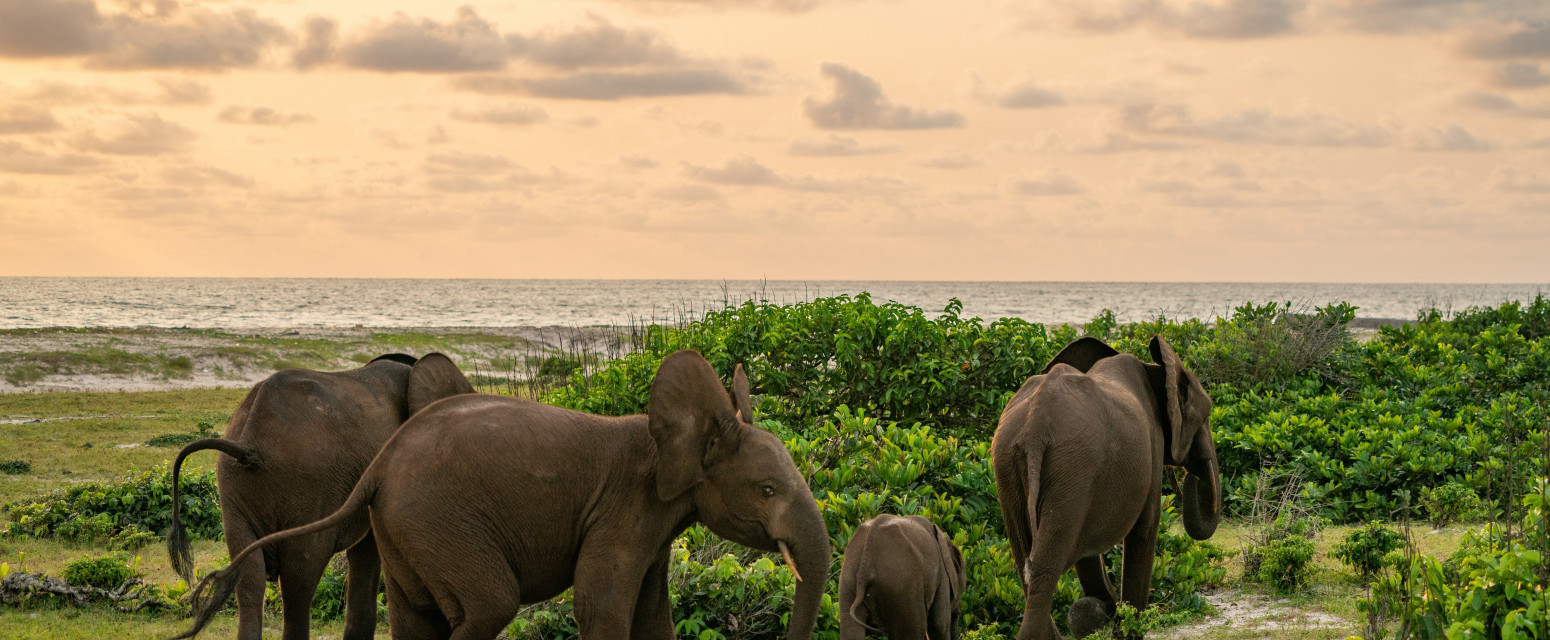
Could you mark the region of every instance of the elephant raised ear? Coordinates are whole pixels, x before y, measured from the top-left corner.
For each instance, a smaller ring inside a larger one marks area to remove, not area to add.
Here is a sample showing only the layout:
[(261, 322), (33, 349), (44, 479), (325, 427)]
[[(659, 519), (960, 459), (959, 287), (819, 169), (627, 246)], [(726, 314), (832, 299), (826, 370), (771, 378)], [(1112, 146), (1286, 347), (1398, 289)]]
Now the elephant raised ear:
[[(691, 350), (681, 350), (664, 358), (651, 385), (647, 410), (649, 430), (657, 449), (657, 494), (662, 501), (672, 500), (703, 480), (705, 468), (737, 450), (740, 439), (740, 408), (734, 405), (733, 397), (740, 393), (735, 389), (729, 394), (704, 356)], [(747, 382), (744, 375), (740, 392), (746, 404)]]
[(750, 396), (750, 385), (742, 364), (740, 363), (735, 366), (732, 384), (729, 394), (731, 400), (741, 420), (748, 423), (753, 423)]
[(389, 361), (401, 363), (407, 365), (412, 366), (417, 363), (417, 358), (409, 355), (398, 353), (389, 353), (377, 357), (368, 362), (367, 365), (380, 361)]
[(1210, 401), (1199, 381), (1192, 373), (1184, 369), (1180, 358), (1162, 336), (1154, 336), (1149, 347), (1152, 358), (1157, 365), (1161, 366), (1163, 373), (1162, 388), (1159, 394), (1165, 405), (1165, 413), (1168, 421), (1167, 432), (1169, 443), (1169, 464), (1182, 464), (1198, 431), (1205, 427), (1210, 414)]
[(1058, 364), (1067, 364), (1085, 373), (1100, 360), (1120, 354), (1119, 352), (1100, 340), (1090, 337), (1084, 337), (1069, 344), (1058, 353), (1046, 366), (1040, 373), (1047, 374)]
[(407, 391), (407, 406), (409, 415), (413, 415), (426, 406), (440, 399), (456, 395), (476, 393), (461, 370), (453, 363), (449, 357), (441, 353), (431, 353), (419, 359), (414, 365), (410, 373)]

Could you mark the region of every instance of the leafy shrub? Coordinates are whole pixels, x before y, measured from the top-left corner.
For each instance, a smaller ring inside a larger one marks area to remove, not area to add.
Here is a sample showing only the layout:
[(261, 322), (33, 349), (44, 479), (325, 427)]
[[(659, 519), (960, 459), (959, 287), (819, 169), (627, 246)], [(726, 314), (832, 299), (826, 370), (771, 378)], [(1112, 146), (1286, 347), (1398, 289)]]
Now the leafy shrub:
[(1281, 538), (1255, 550), (1260, 559), (1255, 577), (1261, 582), (1274, 587), (1278, 592), (1289, 593), (1294, 592), (1306, 585), (1311, 574), (1315, 545), (1313, 541), (1307, 538), (1293, 535)]
[(30, 463), (23, 460), (7, 460), (0, 463), (0, 472), (9, 475), (17, 475), (31, 473), (33, 468)]
[(1372, 578), (1382, 567), (1384, 558), (1390, 553), (1403, 547), (1405, 542), (1404, 536), (1379, 522), (1372, 522), (1347, 534), (1342, 542), (1338, 543), (1332, 555), (1354, 569), (1361, 578)]
[(67, 583), (76, 586), (88, 586), (109, 590), (117, 588), (127, 580), (135, 576), (135, 571), (128, 566), (122, 556), (116, 555), (81, 558), (69, 563), (64, 570), (62, 576)]
[(1450, 483), (1439, 487), (1422, 489), (1420, 504), (1426, 511), (1434, 529), (1440, 529), (1452, 522), (1461, 521), (1478, 515), (1481, 509), (1481, 502), (1475, 491), (1466, 486), (1456, 483)]
[(1283, 304), (1271, 302), (1262, 305), (1250, 303), (1237, 307), (1230, 318), (1219, 318), (1210, 338), (1197, 344), (1187, 361), (1205, 384), (1228, 383), (1243, 387), (1266, 386), (1285, 387), (1310, 373), (1323, 379), (1332, 380), (1339, 378), (1341, 369), (1340, 352), (1351, 342), (1347, 326), (1355, 316), (1356, 308), (1344, 303), (1317, 308), (1310, 312), (1301, 312), (1290, 302)]
[(207, 422), (199, 422), (193, 432), (189, 432), (157, 435), (146, 441), (146, 446), (155, 447), (182, 447), (197, 440), (206, 438), (219, 437), (212, 424)]
[[(76, 542), (106, 541), (127, 531), (153, 532), (164, 531), (170, 524), (171, 502), (171, 479), (169, 471), (162, 465), (117, 483), (85, 483), (38, 498), (8, 503), (2, 509), (12, 521), (0, 534), (12, 537), (53, 538)], [(191, 535), (217, 540), (223, 535), (214, 472), (182, 474), (179, 495), (183, 503), (180, 507), (184, 523)]]
[(107, 548), (131, 552), (141, 549), (157, 541), (159, 537), (154, 533), (141, 529), (137, 524), (131, 524), (114, 533), (108, 540)]

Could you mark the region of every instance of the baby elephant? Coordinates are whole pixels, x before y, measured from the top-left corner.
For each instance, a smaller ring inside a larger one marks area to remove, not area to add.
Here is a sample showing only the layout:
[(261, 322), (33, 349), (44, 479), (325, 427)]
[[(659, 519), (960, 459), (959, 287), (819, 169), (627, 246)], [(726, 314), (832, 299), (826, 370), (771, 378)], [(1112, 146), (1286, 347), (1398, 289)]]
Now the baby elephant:
[(884, 514), (863, 523), (857, 528), (845, 551), (840, 580), (841, 640), (861, 640), (869, 630), (885, 633), (890, 640), (952, 640), (958, 637), (959, 617), (958, 604), (966, 585), (966, 571), (963, 556), (943, 530), (926, 518), (919, 516), (902, 517)]

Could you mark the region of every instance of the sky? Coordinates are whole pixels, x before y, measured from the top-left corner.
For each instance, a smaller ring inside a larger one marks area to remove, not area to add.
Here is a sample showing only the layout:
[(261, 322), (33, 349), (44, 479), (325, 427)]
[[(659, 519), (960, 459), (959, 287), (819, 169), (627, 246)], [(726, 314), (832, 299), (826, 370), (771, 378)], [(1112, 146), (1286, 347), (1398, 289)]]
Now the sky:
[(1550, 2), (1527, 0), (661, 0), (439, 2), (427, 0), (0, 0), (0, 276), (125, 276), (823, 279), (1081, 281), (1550, 282)]

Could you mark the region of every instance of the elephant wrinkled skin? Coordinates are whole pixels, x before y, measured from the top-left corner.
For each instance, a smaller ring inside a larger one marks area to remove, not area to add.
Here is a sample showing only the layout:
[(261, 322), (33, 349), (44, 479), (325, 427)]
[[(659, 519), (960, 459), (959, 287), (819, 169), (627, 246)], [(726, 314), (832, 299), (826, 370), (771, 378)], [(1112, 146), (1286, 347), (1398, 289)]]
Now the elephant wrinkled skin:
[[(336, 527), (369, 513), (387, 581), (390, 628), (394, 638), (494, 639), (525, 604), (547, 600), (574, 585), (574, 613), (582, 638), (671, 638), (674, 634), (668, 587), (671, 541), (697, 521), (723, 537), (760, 550), (781, 551), (799, 578), (788, 625), (790, 639), (809, 639), (828, 578), (830, 551), (827, 529), (810, 489), (779, 438), (752, 425), (747, 380), (738, 366), (730, 393), (704, 358), (694, 351), (680, 351), (664, 359), (651, 385), (647, 415), (604, 417), (513, 398), (484, 395), (460, 396), (437, 402), (410, 419), (385, 445), (338, 512), (310, 525), (265, 537), (234, 557), (237, 563), (264, 545)], [(230, 577), (217, 572), (200, 584), (195, 594), (214, 584), (209, 600), (196, 604), (195, 634), (229, 592)]]
[(860, 524), (847, 544), (841, 572), (839, 589), (840, 633), (841, 640), (861, 640), (869, 630), (882, 632), (891, 640), (952, 640), (958, 637), (960, 615), (958, 605), (966, 585), (966, 568), (962, 554), (942, 530), (928, 519), (917, 515), (902, 517), (884, 514)]
[(1112, 621), (1117, 599), (1101, 554), (1123, 542), (1122, 598), (1139, 611), (1147, 607), (1157, 536), (1165, 466), (1183, 466), (1188, 473), (1177, 500), (1188, 535), (1201, 541), (1213, 535), (1220, 518), (1220, 484), (1209, 418), (1212, 404), (1199, 381), (1161, 337), (1154, 337), (1149, 347), (1154, 364), (1148, 364), (1092, 338), (1079, 339), (1062, 350), (1040, 375), (1032, 376), (1006, 405), (993, 439), (993, 459), (999, 498), (1014, 562), (1027, 599), (1019, 639), (1059, 637), (1050, 610), (1059, 575), (1075, 564), (1085, 596), (1072, 605), (1068, 618), (1074, 637), (1083, 637)]
[[(173, 566), (190, 584), (193, 566), (188, 540), (178, 513), (177, 482), (183, 460), (191, 453), (212, 449), (223, 452), (216, 467), (225, 542), (232, 557), (260, 537), (321, 518), (340, 507), (379, 449), (414, 411), (439, 398), (474, 391), (464, 376), (447, 357), (436, 352), (418, 360), (400, 353), (382, 356), (355, 370), (334, 373), (287, 368), (254, 385), (237, 409), (223, 438), (202, 439), (185, 446), (174, 459), (172, 525), (166, 537)], [(318, 584), (332, 555), (348, 550), (345, 640), (372, 639), (377, 621), (376, 600), (380, 562), (365, 516), (347, 522), (335, 531), (286, 542), (237, 565), (238, 640), (260, 640), (266, 579), (279, 579), (285, 612), (283, 636), (286, 640), (304, 640), (308, 637), (311, 605)]]

